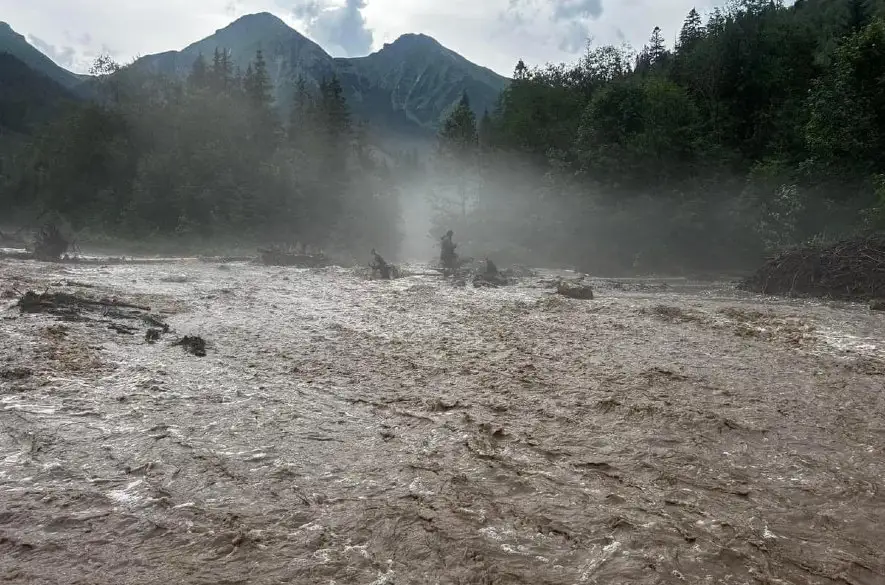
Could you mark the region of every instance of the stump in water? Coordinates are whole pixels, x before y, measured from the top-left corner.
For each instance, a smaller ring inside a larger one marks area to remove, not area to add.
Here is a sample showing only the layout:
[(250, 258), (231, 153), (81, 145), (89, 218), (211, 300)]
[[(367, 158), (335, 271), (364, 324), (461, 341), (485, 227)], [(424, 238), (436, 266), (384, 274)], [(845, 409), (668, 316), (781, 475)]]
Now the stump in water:
[(499, 271), (492, 260), (487, 259), (485, 271), (481, 273), (477, 273), (474, 277), (473, 284), (475, 288), (484, 287), (495, 288), (510, 284), (509, 279)]
[(61, 260), (63, 255), (67, 252), (71, 244), (62, 234), (57, 226), (51, 223), (44, 226), (37, 234), (33, 245), (34, 251), (33, 257), (38, 260), (50, 262), (57, 262)]
[(845, 240), (827, 246), (811, 245), (787, 250), (770, 258), (750, 277), (741, 283), (739, 288), (757, 293), (779, 295), (802, 295), (848, 299), (885, 298), (885, 235), (880, 234), (875, 236)]
[(382, 279), (386, 279), (388, 280), (392, 278), (392, 266), (386, 262), (386, 261), (374, 248), (370, 251), (373, 256), (373, 263), (370, 265), (373, 273), (378, 273)]
[(594, 295), (593, 290), (591, 286), (580, 282), (560, 281), (557, 285), (557, 294), (573, 299), (584, 300), (594, 300)]
[(181, 346), (189, 353), (198, 357), (204, 357), (207, 355), (206, 350), (206, 342), (200, 336), (184, 336), (183, 338), (173, 344), (173, 346)]

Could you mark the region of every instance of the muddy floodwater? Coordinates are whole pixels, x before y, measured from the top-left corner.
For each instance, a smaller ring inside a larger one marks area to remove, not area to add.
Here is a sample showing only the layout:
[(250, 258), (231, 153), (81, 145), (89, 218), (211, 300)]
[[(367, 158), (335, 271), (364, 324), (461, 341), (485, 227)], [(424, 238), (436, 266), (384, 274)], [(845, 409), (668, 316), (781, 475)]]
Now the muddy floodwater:
[[(556, 297), (544, 275), (501, 289), (459, 288), (430, 275), (372, 282), (347, 269), (305, 270), (179, 260), (156, 264), (100, 266), (52, 265), (7, 259), (0, 265), (0, 493), (0, 581), (32, 584), (454, 584), (885, 584), (885, 315), (854, 304), (764, 299), (737, 292), (725, 284), (596, 281), (595, 301)], [(58, 291), (146, 306), (172, 329), (150, 344), (140, 323), (120, 324), (98, 310), (86, 317), (19, 312), (15, 301), (27, 290)], [(207, 341), (207, 357), (195, 357), (172, 343), (183, 335), (199, 335)]]

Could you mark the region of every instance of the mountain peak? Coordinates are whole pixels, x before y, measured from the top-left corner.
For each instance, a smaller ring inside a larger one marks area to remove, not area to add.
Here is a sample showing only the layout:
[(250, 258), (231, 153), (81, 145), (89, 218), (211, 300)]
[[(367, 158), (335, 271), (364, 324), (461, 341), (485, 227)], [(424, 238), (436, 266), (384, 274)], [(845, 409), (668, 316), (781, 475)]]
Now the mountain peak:
[(272, 13), (266, 12), (250, 14), (242, 16), (234, 21), (222, 30), (241, 29), (248, 29), (252, 30), (256, 29), (269, 30), (293, 30), (284, 21)]
[(386, 43), (383, 48), (393, 47), (406, 49), (425, 48), (429, 48), (440, 49), (445, 48), (436, 39), (422, 33), (406, 33), (397, 38), (393, 43)]
[(9, 24), (3, 21), (0, 21), (0, 33), (8, 35), (12, 35), (17, 37), (21, 37), (23, 35), (18, 34)]

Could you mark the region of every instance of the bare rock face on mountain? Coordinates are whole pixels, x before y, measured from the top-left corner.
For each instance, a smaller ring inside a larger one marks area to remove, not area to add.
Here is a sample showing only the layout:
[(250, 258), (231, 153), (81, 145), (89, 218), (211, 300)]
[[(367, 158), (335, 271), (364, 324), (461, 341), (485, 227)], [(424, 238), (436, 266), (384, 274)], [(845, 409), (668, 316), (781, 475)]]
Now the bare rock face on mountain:
[(507, 80), (489, 69), (479, 66), (443, 46), (431, 37), (421, 34), (407, 34), (386, 45), (379, 51), (365, 57), (335, 60), (338, 72), (346, 91), (350, 91), (350, 101), (354, 111), (369, 120), (384, 119), (389, 123), (398, 124), (402, 129), (435, 133), (438, 124), (466, 92), (475, 111), (478, 115), (493, 108), (501, 92), (506, 86)]

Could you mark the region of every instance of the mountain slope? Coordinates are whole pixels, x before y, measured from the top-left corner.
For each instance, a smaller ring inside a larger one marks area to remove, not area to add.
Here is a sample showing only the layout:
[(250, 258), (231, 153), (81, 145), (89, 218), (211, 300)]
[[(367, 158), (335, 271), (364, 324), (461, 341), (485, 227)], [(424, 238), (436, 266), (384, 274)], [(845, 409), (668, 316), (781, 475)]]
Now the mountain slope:
[(83, 81), (83, 77), (77, 75), (59, 66), (33, 46), (29, 44), (25, 37), (17, 33), (5, 22), (0, 22), (0, 53), (8, 53), (35, 71), (44, 75), (50, 79), (67, 88), (72, 88), (78, 85)]
[(243, 17), (211, 36), (194, 43), (180, 51), (172, 51), (144, 57), (135, 62), (134, 68), (176, 76), (186, 76), (191, 70), (195, 61), (201, 55), (210, 64), (216, 49), (229, 50), (234, 65), (244, 70), (255, 56), (258, 49), (262, 49), (276, 92), (277, 100), (287, 103), (294, 84), (300, 74), (310, 81), (316, 82), (331, 75), (335, 69), (334, 61), (320, 46), (289, 27), (280, 19), (270, 13), (260, 13)]
[(177, 76), (186, 76), (199, 54), (210, 61), (216, 49), (228, 49), (235, 64), (244, 70), (259, 48), (263, 51), (275, 89), (275, 96), (281, 106), (287, 107), (296, 80), (300, 76), (315, 83), (335, 73), (340, 79), (347, 98), (357, 118), (367, 121), (376, 132), (428, 138), (433, 135), (438, 124), (466, 90), (477, 113), (491, 108), (509, 80), (475, 64), (424, 35), (405, 35), (372, 55), (359, 58), (332, 58), (320, 47), (271, 14), (262, 13), (243, 17), (212, 35), (181, 50), (144, 57), (135, 63), (136, 68)]
[[(432, 138), (440, 122), (465, 91), (469, 95), (472, 106), (479, 115), (485, 109), (492, 109), (500, 93), (508, 83), (507, 79), (473, 63), (427, 36), (418, 34), (404, 35), (375, 53), (361, 58), (333, 58), (318, 45), (291, 28), (269, 12), (242, 17), (214, 34), (183, 49), (143, 57), (133, 64), (132, 70), (184, 77), (190, 72), (196, 59), (201, 55), (210, 63), (217, 48), (229, 51), (234, 65), (244, 70), (260, 48), (263, 52), (274, 87), (276, 101), (284, 112), (290, 101), (295, 83), (300, 75), (314, 84), (335, 74), (340, 78), (347, 99), (357, 119), (367, 122), (374, 134), (381, 138), (412, 138), (422, 141)], [(32, 69), (67, 88), (74, 88), (79, 95), (90, 96), (89, 77), (76, 75), (58, 66), (5, 24), (0, 22), (0, 52), (7, 52)]]
[(432, 131), (465, 91), (469, 96), (473, 107), (480, 115), (484, 109), (492, 110), (500, 93), (506, 86), (507, 80), (490, 70), (473, 64), (462, 56), (446, 48), (430, 37), (420, 34), (407, 34), (384, 46), (381, 50), (366, 57), (335, 60), (344, 86), (350, 89), (354, 108), (370, 118), (385, 106), (419, 128)]
[(34, 70), (15, 56), (8, 53), (0, 52), (0, 133), (10, 132), (20, 134), (27, 134), (38, 124), (50, 118), (64, 102), (76, 99), (72, 92), (54, 80)]

